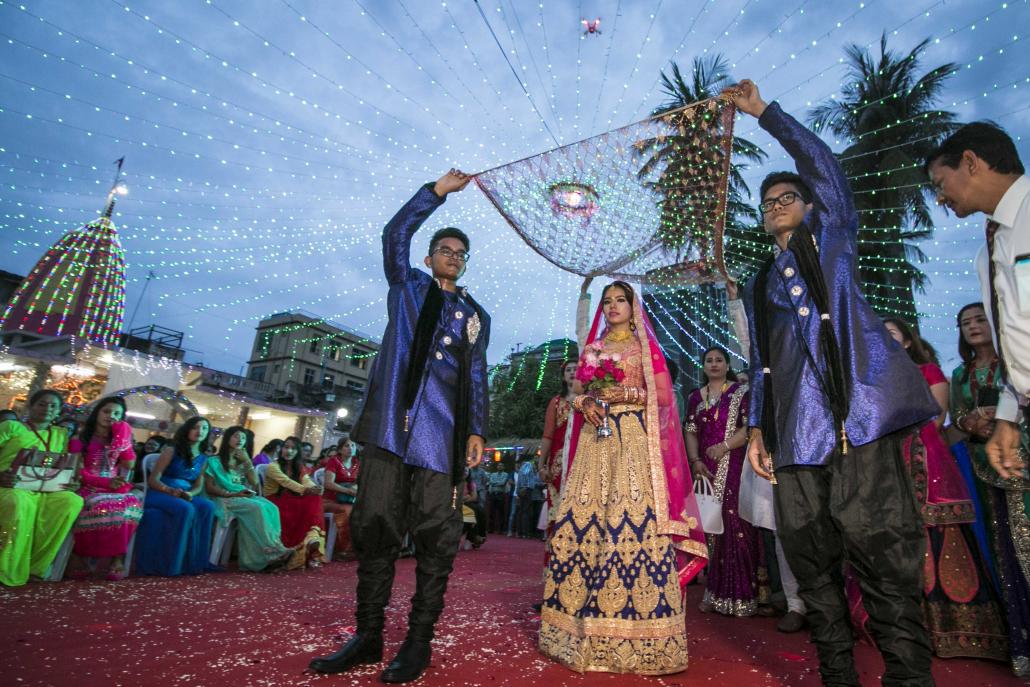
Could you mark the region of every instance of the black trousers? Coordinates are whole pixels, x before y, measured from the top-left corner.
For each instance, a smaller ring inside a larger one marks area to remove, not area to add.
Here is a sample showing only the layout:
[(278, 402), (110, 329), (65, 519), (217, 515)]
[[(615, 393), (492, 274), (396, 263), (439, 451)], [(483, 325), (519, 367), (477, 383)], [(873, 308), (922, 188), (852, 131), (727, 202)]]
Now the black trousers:
[(432, 639), (434, 626), (444, 607), (444, 597), (462, 531), (461, 502), (456, 499), (451, 475), (406, 465), (400, 457), (369, 444), (364, 451), (358, 483), (358, 495), (350, 520), (354, 548), (358, 559), (357, 607), (356, 616), (358, 633), (380, 633), (384, 626), (384, 610), (390, 599), (396, 562), (406, 534), (410, 531), (415, 543), (416, 573), (416, 588), (409, 617), (408, 638), (427, 642)]
[(508, 495), (505, 493), (488, 493), (488, 526), (490, 532), (504, 534), (507, 532), (508, 513)]
[(799, 583), (799, 594), (806, 605), (812, 640), (817, 647), (823, 684), (860, 686), (854, 664), (852, 627), (844, 590), (843, 563), (850, 563), (860, 583), (864, 605), (870, 617), (867, 623), (887, 666), (882, 680), (885, 686), (934, 685), (930, 672), (931, 647), (921, 614), (922, 570), (926, 544), (924, 528), (902, 452), (904, 441), (915, 430), (903, 430), (861, 447), (850, 446), (846, 457), (837, 450), (825, 467), (791, 466), (776, 470), (775, 505), (777, 529), (787, 560)]

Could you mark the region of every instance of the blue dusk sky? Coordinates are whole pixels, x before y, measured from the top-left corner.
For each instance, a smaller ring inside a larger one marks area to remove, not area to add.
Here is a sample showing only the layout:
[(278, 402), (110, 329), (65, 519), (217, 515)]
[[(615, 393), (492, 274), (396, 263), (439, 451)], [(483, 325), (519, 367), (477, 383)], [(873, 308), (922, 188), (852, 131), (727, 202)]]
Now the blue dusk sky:
[[(922, 58), (923, 72), (949, 61), (961, 65), (939, 103), (963, 120), (993, 118), (1016, 138), (1024, 161), (1029, 159), (1030, 83), (1024, 43), (1030, 23), (1028, 2), (753, 0), (447, 0), (250, 0), (22, 0), (0, 8), (0, 268), (23, 275), (62, 233), (95, 217), (111, 184), (114, 159), (124, 156), (128, 195), (119, 200), (115, 218), (128, 261), (126, 318), (136, 327), (153, 323), (187, 332), (188, 360), (237, 373), (246, 362), (260, 317), (299, 308), (378, 337), (387, 322), (379, 237), (384, 222), (423, 184), (455, 165), (470, 173), (486, 169), (642, 119), (663, 100), (657, 77), (673, 60), (686, 68), (695, 56), (720, 52), (731, 63), (733, 78), (753, 78), (766, 96), (803, 120), (811, 106), (841, 93), (843, 46), (853, 42), (876, 52), (882, 32), (899, 53), (932, 39)], [(449, 198), (414, 240), (420, 256), (432, 228), (459, 225), (471, 234), (473, 256), (464, 282), (494, 317), (489, 360), (498, 363), (514, 347), (570, 335), (579, 278), (543, 260), (516, 235), (477, 188)], [(950, 369), (955, 357), (956, 306), (979, 299), (972, 259), (982, 239), (982, 217), (962, 221), (938, 212), (935, 238), (922, 243), (931, 286), (918, 302), (926, 333)], [(765, 171), (790, 166), (781, 149), (750, 118), (740, 117), (736, 129), (771, 154), (768, 165), (745, 175), (754, 190)], [(600, 18), (601, 34), (583, 35), (582, 18)], [(847, 144), (827, 138), (836, 151)]]

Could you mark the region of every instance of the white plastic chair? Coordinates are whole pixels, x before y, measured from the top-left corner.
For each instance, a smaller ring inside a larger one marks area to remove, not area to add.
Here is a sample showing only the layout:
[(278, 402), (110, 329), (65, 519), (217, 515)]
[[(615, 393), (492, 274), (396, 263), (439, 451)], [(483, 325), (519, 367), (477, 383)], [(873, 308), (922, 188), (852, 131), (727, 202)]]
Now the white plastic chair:
[(59, 582), (62, 580), (74, 546), (74, 539), (72, 531), (69, 531), (57, 554), (42, 579), (48, 582)]
[(269, 466), (269, 464), (261, 464), (263, 465), (258, 465), (255, 469), (259, 485), (259, 495), (264, 497), (264, 486), (266, 473)]
[[(326, 541), (325, 548), (327, 560), (332, 560), (337, 530), (334, 517), (335, 513), (325, 511), (324, 515), (326, 519)], [(313, 474), (312, 478), (317, 486), (324, 488), (324, 476), (325, 468), (319, 468)]]
[[(73, 531), (70, 531), (42, 580), (52, 582), (58, 582), (62, 580), (68, 563), (74, 547), (74, 540)], [(136, 536), (135, 531), (130, 540), (123, 562), (123, 568), (128, 572), (132, 563)], [(143, 461), (144, 479), (144, 496), (146, 492), (146, 481), (150, 470), (159, 455), (155, 453), (144, 457)], [(87, 563), (91, 568), (95, 562), (93, 559), (88, 559)], [(147, 458), (153, 458), (148, 465)]]

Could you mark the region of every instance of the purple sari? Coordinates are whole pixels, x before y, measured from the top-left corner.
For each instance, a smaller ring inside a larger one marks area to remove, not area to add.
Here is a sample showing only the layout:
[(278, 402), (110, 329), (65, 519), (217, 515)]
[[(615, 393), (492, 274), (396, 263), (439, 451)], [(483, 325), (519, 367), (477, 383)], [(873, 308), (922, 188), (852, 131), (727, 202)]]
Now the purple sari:
[(713, 492), (722, 499), (723, 535), (708, 535), (710, 556), (704, 603), (723, 615), (749, 616), (756, 614), (758, 602), (758, 568), (760, 560), (759, 538), (755, 528), (739, 516), (739, 492), (746, 451), (743, 447), (733, 450), (716, 460), (707, 455), (708, 449), (730, 439), (737, 430), (745, 425), (748, 415), (748, 387), (734, 383), (725, 387), (717, 400), (707, 404), (700, 390), (693, 391), (687, 401), (687, 432), (697, 436), (700, 458), (713, 476)]

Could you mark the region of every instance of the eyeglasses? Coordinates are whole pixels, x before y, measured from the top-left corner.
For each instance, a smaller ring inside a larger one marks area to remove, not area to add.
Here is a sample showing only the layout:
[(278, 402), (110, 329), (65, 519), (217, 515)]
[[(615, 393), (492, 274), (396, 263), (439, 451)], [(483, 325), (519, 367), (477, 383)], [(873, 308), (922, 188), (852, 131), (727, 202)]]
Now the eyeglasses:
[(758, 205), (762, 213), (768, 213), (778, 204), (782, 207), (786, 207), (793, 204), (800, 196), (795, 192), (786, 192), (777, 197), (763, 201)]
[(434, 254), (440, 253), (444, 258), (456, 258), (463, 262), (467, 262), (471, 256), (468, 251), (454, 251), (447, 247), (440, 247), (433, 251)]

